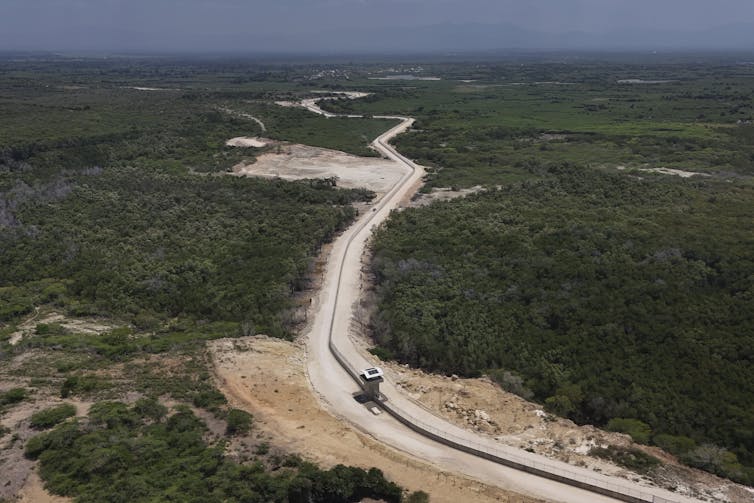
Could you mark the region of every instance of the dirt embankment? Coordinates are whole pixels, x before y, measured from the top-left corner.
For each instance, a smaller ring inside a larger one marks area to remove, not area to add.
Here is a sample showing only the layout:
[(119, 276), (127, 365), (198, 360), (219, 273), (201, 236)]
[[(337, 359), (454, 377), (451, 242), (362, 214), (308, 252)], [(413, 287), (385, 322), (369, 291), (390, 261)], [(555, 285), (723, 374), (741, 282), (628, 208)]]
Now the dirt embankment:
[(432, 503), (487, 502), (532, 503), (538, 500), (492, 488), (473, 480), (439, 470), (426, 463), (384, 446), (323, 410), (313, 394), (306, 377), (304, 345), (259, 336), (239, 339), (213, 341), (210, 345), (218, 386), (234, 406), (246, 410), (255, 416), (254, 431), (270, 438), (270, 444), (285, 451), (296, 453), (325, 467), (340, 463), (368, 468), (373, 466), (380, 469), (392, 480), (410, 490), (423, 490), (431, 494)]
[(430, 374), (398, 364), (382, 362), (382, 366), (389, 368), (394, 375), (400, 376), (398, 383), (410, 397), (434, 413), (457, 425), (490, 437), (501, 443), (533, 451), (539, 454), (604, 473), (635, 480), (642, 476), (589, 454), (591, 448), (598, 446), (636, 447), (662, 460), (664, 466), (651, 475), (650, 479), (659, 486), (712, 501), (726, 501), (738, 503), (754, 503), (754, 494), (743, 487), (705, 472), (684, 467), (673, 457), (657, 448), (634, 444), (627, 435), (605, 431), (588, 425), (580, 427), (571, 421), (548, 414), (538, 405), (511, 393), (506, 392), (487, 378), (465, 379)]

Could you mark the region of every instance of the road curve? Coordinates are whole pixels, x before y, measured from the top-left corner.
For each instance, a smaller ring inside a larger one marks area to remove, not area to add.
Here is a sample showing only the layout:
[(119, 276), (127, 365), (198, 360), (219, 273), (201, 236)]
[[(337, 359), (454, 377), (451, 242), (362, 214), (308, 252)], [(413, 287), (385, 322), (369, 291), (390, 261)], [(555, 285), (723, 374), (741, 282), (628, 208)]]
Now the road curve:
[[(633, 501), (693, 503), (698, 501), (666, 491), (607, 476), (498, 443), (458, 427), (436, 416), (401, 393), (388, 373), (381, 388), (388, 401), (384, 407), (392, 413), (375, 415), (353, 398), (362, 391), (353, 376), (355, 369), (364, 369), (373, 365), (353, 343), (349, 336), (355, 304), (359, 300), (362, 262), (367, 242), (374, 228), (387, 219), (391, 211), (412, 192), (424, 175), (423, 168), (400, 154), (389, 144), (390, 140), (408, 129), (414, 122), (413, 118), (393, 116), (376, 116), (376, 118), (401, 120), (399, 124), (377, 138), (371, 145), (380, 153), (405, 167), (406, 173), (387, 194), (382, 197), (333, 243), (327, 262), (326, 273), (307, 337), (307, 371), (312, 387), (328, 410), (365, 433), (384, 443), (445, 470), (464, 474), (487, 484), (515, 492), (551, 501), (571, 503), (620, 501), (614, 498), (551, 479), (559, 477), (631, 496)], [(511, 460), (515, 463), (553, 476), (546, 478), (500, 464), (499, 459)], [(304, 108), (327, 117), (336, 117), (317, 106), (317, 98), (301, 102)], [(469, 452), (492, 453), (484, 458)], [(471, 448), (461, 450), (445, 445), (449, 444)], [(426, 431), (444, 441), (440, 442), (427, 436)], [(411, 423), (411, 429), (402, 423)]]

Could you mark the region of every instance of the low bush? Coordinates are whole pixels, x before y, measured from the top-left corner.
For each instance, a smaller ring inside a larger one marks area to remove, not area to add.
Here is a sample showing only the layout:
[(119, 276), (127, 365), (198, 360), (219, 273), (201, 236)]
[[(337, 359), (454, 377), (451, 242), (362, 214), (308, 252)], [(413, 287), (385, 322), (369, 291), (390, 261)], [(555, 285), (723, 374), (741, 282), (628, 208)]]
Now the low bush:
[(61, 404), (61, 405), (53, 407), (34, 413), (30, 419), (30, 424), (33, 428), (40, 429), (47, 429), (60, 423), (70, 417), (75, 416), (76, 410), (74, 406), (70, 404)]
[(244, 434), (248, 433), (252, 425), (252, 416), (243, 410), (235, 409), (229, 409), (226, 419), (227, 424), (226, 433), (230, 435)]
[(601, 447), (594, 447), (589, 452), (590, 455), (602, 458), (634, 471), (641, 473), (647, 473), (656, 467), (661, 464), (660, 460), (636, 448), (625, 448), (612, 445), (605, 448)]
[(647, 444), (649, 443), (652, 433), (650, 426), (643, 422), (637, 419), (623, 418), (613, 418), (607, 423), (606, 430), (623, 433), (630, 435), (633, 440), (638, 443)]

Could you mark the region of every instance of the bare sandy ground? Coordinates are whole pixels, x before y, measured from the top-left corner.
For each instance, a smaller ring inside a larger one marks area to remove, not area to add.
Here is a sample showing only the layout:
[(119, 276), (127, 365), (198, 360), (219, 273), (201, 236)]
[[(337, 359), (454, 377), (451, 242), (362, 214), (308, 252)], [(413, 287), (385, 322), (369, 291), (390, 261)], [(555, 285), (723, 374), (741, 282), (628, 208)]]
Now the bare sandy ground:
[(627, 435), (605, 431), (591, 426), (579, 426), (569, 420), (553, 416), (544, 412), (539, 405), (503, 390), (487, 378), (462, 379), (430, 374), (398, 364), (381, 362), (399, 379), (396, 383), (413, 399), (450, 422), (510, 446), (528, 449), (551, 458), (604, 473), (630, 479), (641, 478), (637, 474), (587, 454), (592, 447), (614, 445), (624, 447), (636, 447), (662, 460), (666, 465), (650, 478), (657, 484), (666, 488), (673, 487), (679, 492), (699, 498), (740, 503), (754, 503), (754, 495), (744, 487), (702, 471), (683, 466), (673, 457), (657, 448), (634, 444)]
[[(657, 168), (634, 168), (638, 171), (645, 172), (649, 172), (677, 176), (684, 178), (688, 178), (696, 176), (706, 177), (710, 177), (711, 175), (707, 173), (694, 172), (664, 167), (659, 167)], [(622, 171), (632, 169), (625, 166), (618, 166), (617, 169)]]
[(271, 443), (283, 450), (296, 453), (325, 467), (340, 463), (368, 468), (373, 466), (382, 470), (388, 478), (412, 491), (421, 490), (430, 493), (432, 503), (489, 502), (532, 503), (539, 500), (504, 491), (434, 467), (427, 463), (387, 447), (323, 410), (314, 396), (307, 380), (305, 367), (306, 355), (302, 345), (261, 336), (241, 339), (229, 339), (214, 341), (210, 345), (218, 385), (234, 406), (245, 409), (255, 416), (254, 430), (272, 439)]
[(175, 88), (163, 88), (145, 87), (130, 86), (125, 88), (140, 91), (150, 92), (171, 91), (178, 91), (181, 89)]
[(266, 147), (269, 143), (269, 141), (256, 137), (236, 137), (230, 139), (226, 141), (226, 146), (246, 148), (250, 147), (253, 148), (261, 148)]
[(485, 187), (479, 186), (476, 186), (466, 189), (453, 190), (452, 188), (436, 188), (428, 193), (419, 193), (413, 198), (409, 205), (411, 207), (422, 207), (427, 206), (435, 202), (446, 201), (464, 197), (473, 194), (483, 191)]
[(42, 481), (36, 471), (32, 471), (18, 496), (18, 503), (66, 503), (74, 501), (70, 498), (53, 495), (46, 491)]
[(234, 174), (246, 176), (279, 177), (287, 180), (338, 177), (338, 186), (346, 188), (367, 188), (378, 193), (386, 193), (400, 178), (405, 172), (394, 162), (378, 158), (363, 158), (332, 150), (295, 144), (285, 144), (280, 146), (279, 152), (267, 153), (258, 157), (255, 163), (248, 165), (240, 164), (234, 167)]
[(59, 324), (69, 330), (76, 333), (88, 335), (97, 335), (112, 330), (116, 326), (109, 323), (106, 323), (101, 320), (78, 318), (69, 318), (59, 313), (55, 312), (41, 313), (38, 309), (32, 316), (18, 326), (17, 330), (11, 334), (9, 341), (10, 345), (17, 345), (23, 338), (33, 336), (36, 330), (37, 324)]

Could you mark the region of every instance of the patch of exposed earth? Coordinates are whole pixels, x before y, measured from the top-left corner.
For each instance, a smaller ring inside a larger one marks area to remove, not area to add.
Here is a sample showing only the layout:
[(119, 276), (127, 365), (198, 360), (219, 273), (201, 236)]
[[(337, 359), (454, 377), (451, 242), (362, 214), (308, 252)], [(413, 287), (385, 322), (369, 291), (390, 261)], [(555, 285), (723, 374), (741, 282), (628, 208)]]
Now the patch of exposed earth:
[[(688, 178), (696, 176), (708, 177), (712, 176), (707, 173), (694, 172), (672, 168), (662, 167), (656, 168), (633, 168), (637, 171), (656, 173), (668, 175), (677, 176), (684, 178)], [(625, 166), (617, 166), (618, 170), (622, 171), (632, 169)]]
[(232, 169), (235, 174), (241, 176), (254, 176), (290, 180), (337, 177), (337, 186), (347, 188), (366, 188), (378, 193), (387, 193), (406, 171), (398, 164), (385, 159), (360, 157), (333, 150), (296, 144), (280, 144), (276, 151), (260, 155), (253, 164), (239, 164)]
[(410, 490), (423, 490), (430, 493), (432, 502), (456, 503), (460, 501), (528, 503), (537, 500), (484, 485), (476, 481), (437, 469), (426, 463), (384, 446), (325, 411), (313, 394), (306, 376), (306, 358), (304, 345), (260, 336), (237, 339), (225, 339), (211, 342), (209, 346), (218, 386), (233, 406), (246, 410), (255, 416), (254, 430), (262, 433), (274, 447), (286, 452), (296, 453), (324, 467), (330, 467), (340, 463), (368, 468), (377, 466), (390, 479)]
[(261, 148), (265, 147), (273, 141), (262, 138), (256, 137), (236, 137), (230, 139), (225, 142), (226, 146), (246, 148)]
[(79, 334), (90, 335), (98, 335), (112, 330), (116, 326), (99, 319), (91, 318), (70, 318), (56, 312), (41, 313), (37, 310), (32, 316), (20, 324), (15, 331), (10, 335), (9, 342), (12, 345), (16, 345), (23, 339), (34, 335), (38, 324), (59, 324), (71, 332)]
[(453, 190), (453, 188), (434, 188), (430, 193), (417, 193), (411, 201), (408, 207), (422, 207), (427, 206), (435, 202), (446, 201), (459, 198), (478, 193), (484, 190), (484, 187), (478, 185), (470, 188)]
[[(41, 481), (34, 470), (37, 462), (27, 459), (24, 455), (24, 447), (28, 439), (40, 433), (29, 425), (29, 418), (36, 412), (65, 402), (58, 397), (38, 390), (33, 394), (33, 401), (25, 401), (10, 408), (0, 419), (0, 425), (8, 431), (0, 437), (0, 501), (11, 501), (15, 498), (23, 502), (63, 502), (72, 500), (51, 495), (45, 490)], [(87, 415), (91, 403), (77, 400), (64, 400), (76, 407), (77, 415)], [(0, 392), (22, 384), (18, 382), (12, 383), (4, 378), (0, 384)]]
[(548, 414), (538, 405), (503, 390), (488, 378), (468, 379), (430, 374), (395, 363), (383, 362), (381, 364), (412, 399), (434, 413), (459, 426), (493, 438), (501, 443), (533, 451), (542, 455), (611, 475), (615, 475), (634, 480), (642, 476), (601, 459), (589, 455), (590, 448), (601, 446), (635, 447), (661, 460), (665, 464), (652, 477), (653, 482), (665, 488), (674, 487), (678, 493), (715, 501), (727, 501), (737, 503), (754, 503), (754, 496), (743, 487), (705, 472), (684, 467), (672, 456), (657, 448), (635, 444), (627, 435), (605, 431), (589, 425), (579, 426), (571, 421)]

